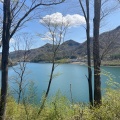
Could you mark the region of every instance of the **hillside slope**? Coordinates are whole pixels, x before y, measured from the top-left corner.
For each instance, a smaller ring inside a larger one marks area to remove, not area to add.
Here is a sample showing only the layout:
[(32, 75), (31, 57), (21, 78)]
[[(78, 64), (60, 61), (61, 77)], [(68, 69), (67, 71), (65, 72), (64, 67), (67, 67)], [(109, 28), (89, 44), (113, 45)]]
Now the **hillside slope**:
[[(100, 54), (102, 58), (110, 58), (111, 56), (118, 55), (120, 54), (120, 26), (113, 30), (106, 32), (102, 33), (100, 36)], [(70, 40), (66, 41), (60, 45), (59, 50), (56, 57), (56, 60), (59, 60), (64, 58), (68, 58), (72, 59), (84, 56), (86, 56), (87, 46), (87, 42), (79, 43), (73, 40)], [(29, 55), (29, 61), (37, 62), (42, 61), (51, 61), (52, 53), (53, 55), (52, 48), (52, 44), (51, 44), (48, 43), (43, 46), (35, 49), (30, 49), (32, 50), (27, 51)], [(12, 52), (10, 54), (10, 59), (17, 60), (18, 60), (23, 57), (24, 51), (22, 50), (14, 52)], [(91, 37), (91, 54), (92, 52), (92, 46), (93, 40)]]

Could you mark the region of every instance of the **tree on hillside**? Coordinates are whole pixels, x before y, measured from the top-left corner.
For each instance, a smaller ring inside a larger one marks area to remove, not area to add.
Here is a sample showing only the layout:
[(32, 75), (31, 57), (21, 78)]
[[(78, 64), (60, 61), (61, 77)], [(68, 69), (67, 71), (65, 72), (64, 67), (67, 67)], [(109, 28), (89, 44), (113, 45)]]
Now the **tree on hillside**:
[(99, 45), (99, 37), (100, 21), (101, 5), (101, 0), (94, 0), (94, 12), (93, 27), (93, 52), (94, 68), (94, 102), (95, 106), (101, 104), (102, 100), (101, 102), (101, 87), (100, 72), (100, 66), (101, 62), (100, 58)]
[[(52, 0), (48, 2), (41, 0), (31, 0), (33, 1), (24, 0), (18, 1), (20, 0), (11, 1), (13, 0), (4, 0), (3, 5), (3, 20), (2, 37), (2, 55), (1, 66), (2, 70), (1, 81), (1, 89), (0, 106), (0, 120), (4, 120), (5, 119), (6, 103), (7, 94), (8, 82), (8, 64), (9, 48), (9, 44), (10, 38), (12, 38), (15, 33), (27, 22), (33, 17), (35, 13), (32, 11), (34, 11), (40, 6), (46, 6), (55, 5), (63, 2), (65, 0), (58, 0), (52, 1)], [(33, 15), (31, 14), (32, 12), (33, 14)]]
[(91, 56), (90, 41), (90, 26), (89, 19), (90, 21), (89, 12), (89, 0), (86, 0), (86, 11), (83, 5), (82, 0), (79, 0), (81, 8), (82, 8), (82, 11), (84, 15), (86, 22), (86, 29), (87, 43), (87, 58), (88, 72), (88, 79), (89, 93), (89, 101), (92, 106), (93, 106), (93, 99), (92, 84), (92, 77), (91, 62)]

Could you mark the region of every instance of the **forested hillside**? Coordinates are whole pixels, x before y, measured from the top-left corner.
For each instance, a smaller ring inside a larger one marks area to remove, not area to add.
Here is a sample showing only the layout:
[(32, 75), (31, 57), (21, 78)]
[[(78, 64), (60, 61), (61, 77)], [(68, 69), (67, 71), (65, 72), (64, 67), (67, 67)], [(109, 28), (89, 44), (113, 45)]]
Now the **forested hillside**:
[[(101, 59), (119, 59), (120, 53), (120, 27), (118, 27), (113, 30), (103, 33), (100, 36), (100, 51)], [(87, 55), (87, 45), (86, 41), (83, 43), (79, 43), (74, 40), (68, 40), (64, 42), (60, 45), (56, 58), (56, 60), (65, 59), (65, 58), (74, 59), (81, 57), (83, 57)], [(35, 49), (30, 49), (32, 50), (27, 51), (27, 55), (28, 53), (29, 55), (28, 61), (36, 62), (45, 61), (50, 62), (53, 52), (52, 48), (52, 44), (48, 43), (43, 46)], [(19, 60), (20, 57), (21, 59), (24, 53), (24, 50), (18, 50), (20, 51), (11, 52), (10, 55), (10, 59), (17, 60)], [(91, 37), (91, 48), (92, 48), (93, 42), (93, 40)], [(91, 54), (92, 53), (92, 49), (91, 49)]]

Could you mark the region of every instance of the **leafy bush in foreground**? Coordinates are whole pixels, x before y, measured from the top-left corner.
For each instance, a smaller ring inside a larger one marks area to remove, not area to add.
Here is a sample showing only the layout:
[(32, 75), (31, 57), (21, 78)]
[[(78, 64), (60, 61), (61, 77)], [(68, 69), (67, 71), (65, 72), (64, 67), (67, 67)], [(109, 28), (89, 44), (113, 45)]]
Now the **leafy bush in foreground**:
[(59, 92), (53, 97), (47, 101), (41, 115), (37, 116), (39, 108), (38, 104), (37, 106), (23, 102), (23, 103), (18, 105), (15, 100), (11, 97), (8, 98), (7, 111), (7, 116), (6, 120), (119, 120), (120, 118), (120, 101), (119, 103), (120, 97), (120, 89), (107, 89), (106, 92), (105, 96), (103, 98), (103, 105), (101, 106), (102, 107), (89, 109), (89, 106), (81, 103), (76, 104), (72, 104), (69, 100), (60, 94)]

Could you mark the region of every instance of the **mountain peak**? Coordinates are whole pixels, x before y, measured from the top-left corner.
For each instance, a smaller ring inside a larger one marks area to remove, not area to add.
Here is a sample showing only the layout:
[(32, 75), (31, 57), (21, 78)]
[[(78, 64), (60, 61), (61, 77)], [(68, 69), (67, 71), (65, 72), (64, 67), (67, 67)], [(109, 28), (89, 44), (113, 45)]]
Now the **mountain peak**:
[(70, 39), (71, 40), (68, 40), (61, 44), (64, 45), (73, 46), (77, 46), (81, 43), (79, 43), (75, 41)]

